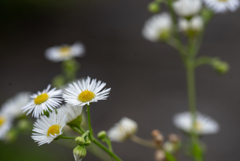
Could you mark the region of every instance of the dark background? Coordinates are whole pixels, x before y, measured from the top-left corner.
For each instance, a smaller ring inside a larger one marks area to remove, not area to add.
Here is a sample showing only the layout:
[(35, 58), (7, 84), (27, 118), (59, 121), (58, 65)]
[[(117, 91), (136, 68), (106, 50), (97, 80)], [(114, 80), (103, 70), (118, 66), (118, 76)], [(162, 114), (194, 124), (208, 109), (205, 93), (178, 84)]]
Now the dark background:
[[(106, 82), (108, 87), (113, 88), (108, 101), (101, 101), (92, 105), (92, 122), (95, 133), (101, 130), (107, 130), (124, 116), (131, 118), (137, 122), (139, 126), (138, 136), (151, 140), (151, 130), (157, 128), (166, 135), (171, 132), (180, 133), (172, 123), (172, 116), (176, 113), (188, 110), (187, 101), (185, 71), (175, 50), (164, 44), (152, 43), (144, 39), (140, 33), (144, 22), (152, 15), (145, 9), (150, 0), (83, 0), (79, 1), (73, 0), (50, 0), (32, 1), (28, 0), (14, 1), (1, 0), (0, 5), (1, 24), (0, 29), (0, 75), (0, 100), (1, 104), (18, 92), (44, 90), (54, 76), (61, 72), (59, 63), (52, 63), (44, 58), (44, 50), (48, 47), (65, 43), (72, 44), (79, 39), (86, 47), (86, 57), (76, 59), (81, 63), (82, 67), (78, 74), (78, 78), (89, 76)], [(197, 69), (197, 101), (199, 111), (209, 115), (218, 121), (221, 126), (221, 132), (216, 135), (205, 136), (202, 140), (208, 144), (207, 160), (229, 161), (240, 159), (240, 128), (239, 105), (240, 87), (239, 64), (240, 54), (240, 10), (234, 13), (216, 15), (207, 30), (203, 45), (200, 51), (200, 55), (216, 56), (228, 62), (231, 67), (230, 71), (224, 76), (217, 75), (210, 66), (204, 66)], [(0, 161), (22, 160), (27, 161), (57, 161), (73, 160), (72, 150), (53, 144), (38, 147), (28, 136), (20, 136), (15, 144), (0, 143)], [(115, 152), (124, 160), (153, 160), (153, 150), (136, 145), (129, 140), (121, 144), (117, 143), (113, 144)], [(89, 153), (84, 161), (98, 160)]]

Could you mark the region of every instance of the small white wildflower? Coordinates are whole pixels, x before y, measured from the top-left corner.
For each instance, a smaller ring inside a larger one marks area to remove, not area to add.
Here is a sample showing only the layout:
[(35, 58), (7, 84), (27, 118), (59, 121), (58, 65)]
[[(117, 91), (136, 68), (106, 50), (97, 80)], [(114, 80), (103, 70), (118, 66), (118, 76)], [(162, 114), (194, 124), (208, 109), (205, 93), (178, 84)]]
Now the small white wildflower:
[(173, 7), (175, 11), (179, 16), (186, 17), (191, 17), (195, 15), (200, 12), (200, 11), (202, 7), (202, 1), (200, 0), (178, 0), (173, 3)]
[(172, 27), (172, 21), (170, 15), (167, 13), (161, 13), (163, 14), (158, 14), (153, 16), (148, 20), (146, 21), (142, 31), (142, 34), (147, 40), (155, 42), (159, 40), (163, 40), (167, 39), (170, 35), (170, 34)]
[(40, 117), (34, 124), (33, 134), (32, 135), (32, 139), (36, 141), (34, 142), (38, 142), (39, 146), (47, 143), (48, 144), (52, 142), (55, 138), (62, 134), (62, 130), (66, 124), (67, 118), (66, 114), (58, 111), (57, 115), (55, 111), (54, 111), (48, 115), (50, 116), (48, 117), (44, 115)]
[(126, 117), (125, 117), (121, 119), (119, 123), (115, 124), (115, 126), (111, 128), (108, 132), (108, 135), (111, 141), (121, 142), (125, 140), (133, 135), (137, 132), (138, 127), (136, 122)]
[(80, 57), (84, 55), (85, 50), (84, 45), (78, 42), (77, 42), (70, 46), (68, 45), (56, 46), (48, 48), (45, 52), (45, 57), (51, 61), (56, 62), (58, 62), (70, 59), (74, 57)]
[[(214, 134), (218, 132), (219, 130), (219, 124), (214, 120), (213, 119), (198, 112), (197, 115), (195, 129), (194, 129), (197, 134), (203, 135), (210, 134)], [(191, 113), (189, 112), (185, 112), (178, 114), (174, 116), (173, 121), (176, 127), (188, 133), (190, 133), (190, 132), (192, 128), (192, 120)]]
[(30, 99), (30, 93), (26, 92), (22, 92), (16, 95), (12, 98), (7, 101), (7, 102), (3, 104), (2, 109), (3, 113), (7, 113), (6, 114), (11, 116), (14, 117), (18, 117), (22, 115), (23, 115), (21, 108), (25, 106), (29, 103)]
[(216, 13), (223, 13), (227, 11), (232, 11), (232, 12), (236, 11), (239, 7), (240, 5), (240, 1), (238, 0), (204, 0), (205, 4)]
[(96, 102), (100, 100), (106, 100), (111, 89), (112, 88), (104, 89), (104, 88), (106, 85), (106, 83), (99, 81), (95, 80), (97, 79), (92, 79), (92, 81), (90, 77), (87, 77), (87, 79), (75, 82), (72, 82), (74, 83), (68, 85), (68, 87), (64, 90), (63, 95), (64, 100), (69, 104), (75, 106), (81, 106), (88, 105), (93, 102)]
[(29, 111), (27, 113), (27, 115), (33, 112), (32, 115), (33, 116), (36, 118), (37, 118), (46, 111), (50, 110), (53, 111), (53, 109), (59, 106), (62, 100), (61, 98), (62, 94), (62, 90), (56, 90), (56, 88), (54, 88), (50, 90), (51, 85), (48, 85), (47, 89), (44, 89), (42, 92), (38, 91), (38, 93), (30, 96), (31, 100), (27, 105), (22, 108), (23, 112)]

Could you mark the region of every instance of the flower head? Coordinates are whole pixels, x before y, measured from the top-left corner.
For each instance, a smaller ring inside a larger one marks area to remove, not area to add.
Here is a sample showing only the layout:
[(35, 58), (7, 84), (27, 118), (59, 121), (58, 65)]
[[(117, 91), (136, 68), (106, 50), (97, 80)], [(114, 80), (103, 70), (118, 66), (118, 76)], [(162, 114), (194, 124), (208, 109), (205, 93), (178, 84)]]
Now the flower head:
[(54, 112), (50, 113), (49, 117), (45, 116), (46, 115), (40, 116), (40, 117), (34, 124), (33, 132), (35, 132), (32, 135), (32, 139), (36, 141), (34, 142), (38, 142), (39, 146), (47, 143), (48, 144), (52, 142), (55, 138), (62, 134), (62, 130), (63, 128), (66, 124), (67, 118), (66, 114), (60, 111), (56, 114), (55, 110)]
[(25, 106), (29, 103), (30, 99), (30, 94), (27, 92), (22, 92), (16, 95), (12, 98), (7, 101), (7, 102), (3, 104), (2, 109), (3, 113), (5, 113), (10, 116), (14, 117), (18, 117), (22, 115), (23, 114), (21, 108)]
[(163, 14), (159, 14), (155, 15), (145, 22), (145, 24), (143, 28), (142, 33), (143, 36), (150, 41), (151, 41), (155, 42), (159, 40), (163, 40), (167, 39), (170, 35), (172, 26), (172, 21), (170, 15), (167, 13), (161, 13)]
[(67, 119), (66, 123), (70, 123), (71, 122), (80, 116), (81, 116), (82, 112), (82, 106), (72, 106), (68, 104), (62, 106), (57, 110), (60, 111), (61, 111), (67, 115)]
[(237, 7), (238, 9), (240, 5), (240, 1), (238, 0), (204, 0), (205, 4), (216, 13), (223, 13), (227, 11), (231, 11), (233, 12), (237, 10)]
[[(194, 125), (194, 129), (196, 133), (201, 135), (210, 134), (214, 134), (218, 132), (219, 130), (219, 126), (217, 122), (209, 117), (202, 114), (198, 112), (197, 115), (196, 121), (196, 125)], [(185, 112), (175, 115), (173, 121), (176, 127), (184, 131), (185, 132), (190, 133), (190, 132), (192, 128), (192, 120), (191, 113), (189, 112)]]
[(106, 100), (111, 89), (111, 88), (106, 89), (102, 89), (106, 86), (106, 83), (99, 81), (95, 80), (97, 79), (92, 79), (92, 81), (90, 77), (87, 77), (87, 79), (76, 82), (74, 82), (71, 84), (64, 90), (63, 97), (68, 104), (75, 106), (81, 106), (88, 105), (93, 102), (97, 102), (99, 100)]
[(37, 118), (46, 111), (51, 110), (51, 111), (55, 108), (59, 106), (62, 100), (63, 99), (59, 98), (62, 94), (62, 90), (56, 90), (56, 88), (54, 88), (50, 90), (51, 85), (48, 85), (47, 89), (45, 89), (41, 92), (37, 91), (39, 92), (30, 96), (31, 100), (27, 105), (22, 108), (23, 112), (29, 111), (27, 113), (27, 115), (32, 112), (33, 112), (32, 115), (33, 116), (36, 118)]
[(194, 35), (198, 33), (202, 30), (204, 26), (204, 22), (201, 16), (196, 16), (194, 17), (189, 20), (182, 18), (179, 20), (179, 29), (184, 32), (185, 32), (189, 35), (192, 36), (190, 35)]
[(173, 3), (173, 7), (176, 13), (180, 16), (188, 18), (193, 16), (197, 14), (201, 10), (202, 6), (202, 1), (200, 0), (178, 0)]
[(77, 42), (70, 46), (68, 45), (56, 46), (48, 48), (45, 52), (45, 57), (51, 61), (56, 62), (58, 62), (70, 59), (70, 58), (83, 56), (85, 50), (83, 44)]
[(10, 129), (12, 127), (12, 123), (13, 119), (9, 114), (5, 113), (2, 111), (0, 113), (0, 138), (2, 141), (5, 137), (7, 133)]
[(137, 129), (138, 127), (136, 122), (126, 117), (125, 117), (121, 119), (119, 123), (115, 124), (115, 126), (111, 128), (108, 132), (108, 135), (111, 141), (114, 141), (121, 142), (125, 140), (133, 135), (137, 132)]

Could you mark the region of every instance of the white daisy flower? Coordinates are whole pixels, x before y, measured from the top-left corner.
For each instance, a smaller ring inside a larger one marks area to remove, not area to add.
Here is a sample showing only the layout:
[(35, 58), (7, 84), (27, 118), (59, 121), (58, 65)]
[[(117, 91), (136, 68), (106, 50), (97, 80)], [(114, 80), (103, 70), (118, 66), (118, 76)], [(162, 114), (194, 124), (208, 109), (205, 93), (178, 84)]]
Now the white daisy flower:
[[(200, 135), (213, 134), (217, 133), (219, 130), (219, 124), (214, 120), (213, 119), (198, 112), (197, 115), (195, 128), (195, 132)], [(190, 133), (190, 132), (192, 128), (192, 120), (191, 113), (189, 112), (185, 112), (175, 115), (173, 121), (176, 127), (188, 133)]]
[(142, 35), (147, 39), (150, 41), (151, 41), (155, 42), (159, 40), (163, 40), (168, 38), (170, 34), (172, 26), (172, 21), (170, 15), (167, 13), (161, 13), (163, 14), (158, 14), (153, 16), (148, 20), (146, 21), (142, 31)]
[(31, 100), (27, 105), (22, 108), (23, 112), (29, 111), (27, 113), (27, 115), (32, 112), (33, 112), (32, 115), (33, 117), (37, 118), (46, 111), (50, 110), (53, 111), (53, 109), (59, 106), (62, 100), (62, 98), (60, 98), (62, 95), (62, 90), (56, 90), (56, 88), (54, 88), (50, 90), (51, 85), (48, 85), (47, 89), (44, 89), (42, 92), (38, 91), (38, 93), (30, 96)]
[(12, 98), (7, 101), (7, 102), (3, 104), (2, 109), (3, 113), (7, 113), (6, 114), (11, 116), (14, 117), (18, 117), (22, 115), (23, 115), (21, 108), (25, 106), (29, 103), (30, 99), (30, 93), (26, 92), (22, 92), (16, 95)]
[(237, 7), (238, 9), (240, 5), (240, 1), (238, 0), (204, 0), (205, 4), (216, 13), (223, 13), (227, 11), (232, 11), (232, 12), (237, 10)]
[(106, 83), (99, 81), (95, 80), (97, 79), (92, 79), (92, 81), (90, 77), (87, 77), (87, 79), (81, 81), (73, 82), (71, 85), (70, 83), (66, 89), (65, 89), (63, 93), (63, 97), (68, 104), (75, 106), (81, 106), (88, 105), (93, 102), (97, 102), (99, 100), (106, 100), (111, 89), (111, 88), (106, 89), (102, 89), (106, 86)]
[(180, 16), (188, 18), (193, 16), (200, 12), (200, 11), (202, 7), (202, 1), (200, 0), (178, 0), (173, 3), (173, 7), (176, 13)]
[(71, 122), (80, 116), (81, 116), (82, 112), (82, 108), (84, 107), (80, 106), (72, 106), (68, 104), (62, 106), (57, 110), (60, 111), (61, 111), (67, 115), (67, 119), (66, 123), (70, 123)]
[(60, 111), (58, 111), (57, 115), (56, 113), (55, 111), (51, 113), (50, 112), (49, 117), (45, 116), (40, 116), (40, 117), (34, 124), (33, 132), (35, 132), (32, 135), (32, 139), (36, 142), (38, 142), (39, 146), (47, 143), (48, 144), (52, 142), (55, 138), (62, 134), (62, 130), (66, 124), (67, 118), (66, 114)]
[(204, 26), (204, 22), (201, 16), (196, 16), (194, 17), (189, 20), (181, 18), (179, 21), (179, 29), (182, 31), (186, 32), (190, 31), (194, 32), (198, 32), (202, 30)]
[(0, 140), (3, 140), (5, 137), (7, 133), (10, 129), (12, 126), (12, 122), (13, 120), (11, 116), (1, 111), (0, 114)]
[(111, 141), (121, 142), (125, 140), (133, 135), (137, 132), (138, 126), (136, 122), (126, 117), (125, 117), (121, 119), (119, 123), (115, 124), (115, 126), (111, 128), (108, 132), (108, 135)]
[(45, 52), (45, 57), (51, 61), (56, 62), (58, 62), (70, 59), (74, 57), (80, 57), (84, 55), (85, 49), (84, 45), (78, 42), (77, 42), (70, 46), (71, 45), (68, 45), (56, 46), (48, 48)]

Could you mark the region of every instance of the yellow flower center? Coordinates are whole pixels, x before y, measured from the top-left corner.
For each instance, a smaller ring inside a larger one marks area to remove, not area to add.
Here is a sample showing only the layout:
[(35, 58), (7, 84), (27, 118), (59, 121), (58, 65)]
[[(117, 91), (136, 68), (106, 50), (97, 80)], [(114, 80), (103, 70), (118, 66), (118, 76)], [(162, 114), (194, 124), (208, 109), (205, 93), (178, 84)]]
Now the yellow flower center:
[(217, 0), (220, 2), (227, 2), (229, 0)]
[(66, 57), (70, 55), (71, 51), (71, 48), (69, 46), (65, 46), (63, 47), (62, 47), (59, 49), (62, 57)]
[(87, 102), (91, 101), (95, 96), (96, 95), (92, 92), (88, 90), (84, 90), (86, 91), (81, 92), (78, 97), (78, 100), (84, 103)]
[(0, 117), (0, 127), (4, 124), (6, 120), (5, 117), (1, 116)]
[(39, 105), (40, 104), (41, 104), (46, 101), (47, 101), (49, 97), (47, 93), (44, 93), (38, 96), (34, 99), (35, 104)]
[(199, 131), (200, 130), (202, 129), (202, 124), (200, 122), (196, 122), (194, 126), (195, 130)]
[(60, 130), (61, 126), (57, 124), (50, 126), (47, 133), (47, 136), (50, 136), (50, 134), (53, 135), (57, 134), (57, 136), (60, 132)]

